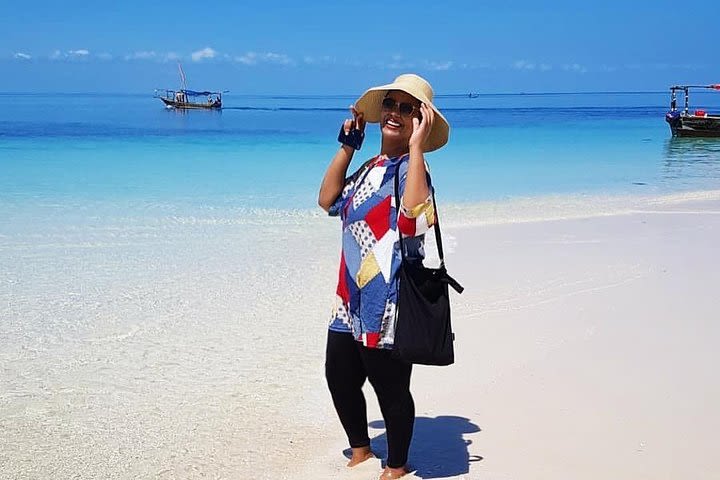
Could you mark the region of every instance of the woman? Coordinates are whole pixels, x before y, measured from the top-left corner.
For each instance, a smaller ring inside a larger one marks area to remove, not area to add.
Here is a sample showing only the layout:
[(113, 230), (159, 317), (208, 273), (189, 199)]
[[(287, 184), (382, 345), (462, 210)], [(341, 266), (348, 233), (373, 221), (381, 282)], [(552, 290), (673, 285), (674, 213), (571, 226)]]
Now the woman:
[[(370, 447), (363, 384), (367, 378), (376, 392), (386, 428), (388, 458), (381, 479), (394, 479), (404, 477), (414, 421), (414, 405), (410, 390), (411, 365), (403, 363), (392, 356), (399, 265), (401, 261), (398, 231), (404, 235), (407, 260), (422, 261), (424, 234), (434, 221), (430, 179), (423, 153), (438, 149), (447, 142), (450, 125), (432, 103), (433, 92), (429, 83), (417, 75), (406, 74), (397, 77), (393, 83), (368, 89), (351, 109), (353, 118), (346, 120), (341, 128), (339, 139), (343, 144), (332, 160), (324, 176), (319, 193), (319, 205), (332, 216), (340, 216), (342, 220), (342, 251), (336, 303), (329, 329), (326, 356), (326, 376), (334, 405), (348, 437), (352, 452), (349, 468), (373, 457)], [(362, 141), (366, 122), (380, 122), (382, 139), (380, 154), (368, 161), (353, 174), (346, 178), (347, 170), (356, 149)], [(399, 180), (400, 207), (395, 205), (395, 175)]]

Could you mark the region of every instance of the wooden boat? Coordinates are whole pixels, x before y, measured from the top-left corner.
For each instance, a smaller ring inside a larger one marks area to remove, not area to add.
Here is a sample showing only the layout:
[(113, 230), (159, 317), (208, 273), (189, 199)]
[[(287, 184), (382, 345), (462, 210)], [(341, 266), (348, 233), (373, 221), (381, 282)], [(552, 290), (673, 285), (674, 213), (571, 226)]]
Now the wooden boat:
[(202, 91), (195, 91), (183, 89), (177, 91), (166, 89), (164, 90), (155, 90), (155, 97), (160, 99), (168, 108), (189, 109), (222, 109), (222, 92)]
[[(696, 109), (691, 114), (689, 104), (689, 89), (695, 89), (716, 90), (720, 91), (720, 84), (714, 84), (705, 86), (691, 85), (675, 85), (670, 88), (671, 92), (671, 98), (670, 111), (666, 113), (665, 119), (669, 125), (673, 136), (682, 137), (720, 137), (720, 113), (716, 114), (710, 114), (702, 109)], [(677, 107), (677, 92), (682, 91), (684, 98), (684, 107), (681, 111)]]
[(178, 68), (180, 76), (182, 88), (178, 90), (164, 89), (155, 89), (155, 98), (159, 98), (168, 108), (187, 109), (222, 109), (222, 92), (208, 91), (196, 91), (187, 89), (185, 75), (180, 63), (178, 63)]

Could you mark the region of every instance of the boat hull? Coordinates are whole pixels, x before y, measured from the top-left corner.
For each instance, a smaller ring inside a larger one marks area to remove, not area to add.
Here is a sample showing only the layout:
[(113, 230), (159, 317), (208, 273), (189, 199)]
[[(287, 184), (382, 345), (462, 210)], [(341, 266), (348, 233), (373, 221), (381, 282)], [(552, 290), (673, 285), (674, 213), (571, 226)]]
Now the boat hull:
[(670, 127), (673, 136), (680, 137), (720, 137), (720, 116), (710, 116), (680, 115), (669, 113), (665, 117)]
[(180, 102), (160, 97), (165, 105), (171, 107), (181, 109), (204, 109), (208, 110), (217, 109), (221, 109), (222, 105), (220, 102), (208, 103)]

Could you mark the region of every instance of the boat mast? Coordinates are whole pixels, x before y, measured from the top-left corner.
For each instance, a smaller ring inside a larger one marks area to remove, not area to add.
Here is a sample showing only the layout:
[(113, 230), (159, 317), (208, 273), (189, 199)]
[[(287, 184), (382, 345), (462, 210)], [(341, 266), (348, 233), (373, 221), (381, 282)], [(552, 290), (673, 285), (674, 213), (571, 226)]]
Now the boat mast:
[(181, 80), (181, 84), (182, 88), (183, 91), (187, 89), (186, 86), (186, 78), (180, 62), (178, 62), (178, 67)]
[(677, 105), (676, 90), (673, 86), (671, 89), (671, 102), (670, 106), (671, 112), (675, 112), (677, 109)]

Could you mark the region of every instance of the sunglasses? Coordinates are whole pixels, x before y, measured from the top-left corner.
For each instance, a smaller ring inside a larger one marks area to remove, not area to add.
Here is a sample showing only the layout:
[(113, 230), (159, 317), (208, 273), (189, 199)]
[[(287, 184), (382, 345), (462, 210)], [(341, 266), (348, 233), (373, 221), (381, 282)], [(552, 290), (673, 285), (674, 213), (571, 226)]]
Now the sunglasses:
[(382, 106), (383, 110), (390, 111), (397, 109), (399, 113), (403, 116), (411, 116), (417, 109), (419, 112), (419, 108), (410, 103), (404, 102), (398, 102), (394, 99), (390, 97), (385, 97), (382, 102)]

